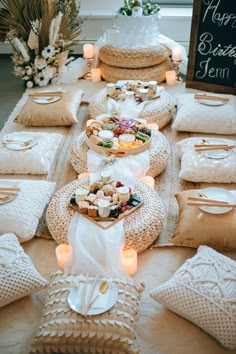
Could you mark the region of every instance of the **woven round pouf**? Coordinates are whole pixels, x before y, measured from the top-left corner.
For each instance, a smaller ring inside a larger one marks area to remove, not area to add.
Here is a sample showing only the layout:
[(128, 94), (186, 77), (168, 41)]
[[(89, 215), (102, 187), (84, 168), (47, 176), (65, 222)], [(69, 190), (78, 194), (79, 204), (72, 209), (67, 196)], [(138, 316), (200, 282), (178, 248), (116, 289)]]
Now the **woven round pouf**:
[(101, 61), (99, 65), (101, 69), (102, 77), (108, 82), (115, 83), (119, 80), (140, 80), (144, 82), (154, 80), (159, 83), (165, 81), (165, 77), (166, 71), (171, 70), (172, 66), (170, 60), (166, 58), (166, 60), (159, 64), (148, 67), (140, 68), (125, 68), (108, 65)]
[[(149, 149), (149, 169), (147, 175), (155, 177), (161, 173), (165, 169), (170, 153), (170, 147), (168, 142), (164, 135), (158, 131), (152, 129), (152, 140), (151, 145)], [(88, 148), (85, 141), (85, 132), (83, 132), (73, 140), (72, 146), (70, 154), (70, 161), (75, 171), (79, 174), (83, 172), (87, 171), (87, 154)]]
[[(139, 195), (144, 203), (144, 205), (128, 216), (124, 221), (125, 239), (125, 248), (130, 248), (135, 249), (138, 253), (148, 248), (158, 237), (162, 229), (164, 220), (164, 207), (160, 198), (157, 192), (151, 189), (146, 185), (138, 180), (134, 190)], [(68, 243), (67, 238), (68, 227), (75, 212), (68, 205), (71, 197), (77, 188), (78, 188), (85, 184), (89, 184), (89, 178), (82, 178), (82, 179), (71, 182), (58, 191), (56, 193), (52, 199), (47, 210), (46, 219), (48, 228), (54, 240), (59, 244), (64, 243)]]
[[(160, 130), (169, 123), (173, 116), (176, 110), (175, 105), (175, 98), (170, 95), (164, 90), (160, 93), (160, 98), (151, 100), (144, 106), (143, 110), (142, 110), (137, 118), (144, 119), (149, 123), (157, 123)], [(106, 88), (104, 88), (96, 93), (92, 98), (89, 105), (89, 114), (92, 119), (96, 119), (97, 116), (101, 114), (107, 113), (107, 102), (108, 100)]]
[(169, 49), (162, 44), (150, 48), (130, 49), (114, 47), (110, 45), (106, 45), (102, 47), (99, 51), (99, 57), (103, 63), (113, 66), (123, 68), (141, 68), (153, 66), (161, 63), (165, 61), (171, 53)]

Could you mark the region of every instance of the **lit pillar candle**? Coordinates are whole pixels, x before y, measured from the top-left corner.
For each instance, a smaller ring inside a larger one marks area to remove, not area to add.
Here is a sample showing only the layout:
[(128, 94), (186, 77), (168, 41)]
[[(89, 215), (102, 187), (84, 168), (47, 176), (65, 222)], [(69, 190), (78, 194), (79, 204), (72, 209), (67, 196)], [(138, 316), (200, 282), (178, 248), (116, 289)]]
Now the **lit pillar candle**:
[(69, 254), (72, 250), (72, 247), (70, 245), (64, 244), (60, 244), (62, 245), (57, 246), (55, 251), (56, 253), (57, 262), (60, 269), (64, 270), (65, 264), (68, 258)]
[(89, 173), (88, 172), (84, 172), (78, 175), (78, 179), (81, 179), (89, 176)]
[(173, 48), (172, 51), (172, 60), (175, 61), (181, 61), (182, 59), (182, 51), (181, 47), (177, 46)]
[(137, 252), (134, 250), (133, 250), (129, 249), (131, 250), (126, 250), (122, 251), (122, 254), (121, 263), (124, 268), (129, 275), (134, 275), (137, 271)]
[(158, 131), (159, 129), (159, 128), (158, 124), (154, 123), (149, 123), (148, 125), (147, 123), (148, 128), (153, 129)]
[(146, 176), (142, 178), (141, 177), (141, 181), (147, 185), (151, 188), (154, 189), (155, 186), (155, 182), (154, 178), (153, 178), (150, 176)]
[(84, 44), (83, 49), (83, 54), (84, 58), (89, 59), (94, 57), (94, 46), (91, 44)]
[(173, 69), (172, 71), (167, 71), (166, 74), (166, 81), (167, 85), (171, 86), (174, 85), (175, 85), (176, 81), (176, 73)]
[(95, 68), (91, 69), (91, 76), (92, 82), (100, 82), (101, 80), (101, 69), (99, 68)]

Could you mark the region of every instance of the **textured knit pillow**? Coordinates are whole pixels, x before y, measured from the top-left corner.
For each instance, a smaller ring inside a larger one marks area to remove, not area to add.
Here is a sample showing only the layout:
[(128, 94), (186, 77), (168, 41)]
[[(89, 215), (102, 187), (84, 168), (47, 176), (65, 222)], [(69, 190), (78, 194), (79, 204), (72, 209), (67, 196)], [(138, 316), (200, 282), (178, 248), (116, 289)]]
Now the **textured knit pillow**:
[(236, 250), (236, 237), (235, 230), (236, 214), (235, 209), (223, 214), (211, 214), (203, 211), (196, 206), (188, 206), (188, 197), (199, 197), (200, 190), (189, 190), (176, 194), (176, 198), (179, 206), (179, 218), (177, 227), (173, 236), (169, 241), (172, 245), (179, 246), (193, 247), (196, 248), (202, 245), (207, 245), (219, 250)]
[(33, 101), (33, 99), (29, 98), (23, 107), (21, 111), (16, 117), (14, 121), (21, 124), (28, 126), (69, 126), (77, 123), (77, 112), (81, 102), (83, 94), (83, 90), (73, 89), (66, 89), (61, 98), (57, 101), (53, 103), (47, 104), (39, 104)]
[(205, 246), (201, 246), (195, 256), (184, 263), (171, 278), (171, 279), (151, 292), (151, 297), (179, 315), (189, 320), (214, 337), (225, 347), (232, 350), (236, 347), (236, 262), (228, 258)]
[[(26, 140), (28, 136), (33, 142), (37, 142), (35, 145), (28, 149), (17, 151), (10, 149), (6, 146), (0, 144), (0, 174), (47, 174), (50, 170), (53, 163), (62, 140), (62, 134), (32, 133), (22, 132), (22, 137), (24, 136)], [(14, 134), (8, 134), (3, 137), (3, 141), (6, 141), (8, 139), (16, 139), (21, 135), (13, 133)], [(19, 149), (20, 145), (8, 144), (9, 147), (13, 146)]]
[(42, 216), (45, 209), (50, 200), (55, 188), (55, 183), (43, 181), (19, 180), (0, 180), (1, 187), (5, 184), (9, 187), (9, 181), (13, 182), (18, 187), (21, 189), (16, 198), (7, 203), (0, 205), (0, 234), (11, 232), (17, 235), (20, 241), (23, 242), (28, 240), (34, 237), (39, 221)]
[[(212, 151), (196, 152), (194, 146), (196, 144), (201, 144), (203, 138), (189, 138), (181, 141), (177, 143), (181, 153), (181, 169), (179, 175), (179, 177), (185, 180), (194, 182), (223, 183), (227, 183), (236, 182), (235, 164), (236, 158), (236, 149), (222, 151)], [(220, 144), (235, 145), (235, 141), (226, 139), (210, 138), (204, 138), (210, 144)]]
[(39, 327), (32, 342), (31, 353), (65, 353), (69, 354), (86, 353), (138, 353), (138, 349), (135, 344), (135, 329), (138, 313), (139, 304), (142, 292), (144, 288), (143, 284), (135, 285), (132, 281), (128, 281), (117, 279), (107, 279), (110, 283), (114, 284), (118, 291), (118, 299), (112, 308), (105, 313), (94, 316), (82, 316), (70, 308), (67, 300), (70, 289), (77, 283), (85, 278), (82, 276), (65, 276), (60, 272), (52, 274), (52, 280), (49, 286), (48, 293), (42, 319)]
[(38, 272), (35, 268), (29, 256), (26, 255), (23, 249), (20, 245), (17, 237), (13, 234), (8, 233), (0, 236), (0, 307), (2, 307), (14, 301), (30, 294), (43, 288), (47, 286), (47, 282)]
[(236, 134), (236, 97), (234, 96), (228, 95), (229, 100), (226, 104), (219, 106), (208, 106), (199, 102), (199, 100), (195, 99), (193, 94), (185, 94), (179, 96), (178, 101), (178, 108), (176, 116), (173, 124), (173, 128), (180, 131), (199, 132), (205, 133), (228, 134)]

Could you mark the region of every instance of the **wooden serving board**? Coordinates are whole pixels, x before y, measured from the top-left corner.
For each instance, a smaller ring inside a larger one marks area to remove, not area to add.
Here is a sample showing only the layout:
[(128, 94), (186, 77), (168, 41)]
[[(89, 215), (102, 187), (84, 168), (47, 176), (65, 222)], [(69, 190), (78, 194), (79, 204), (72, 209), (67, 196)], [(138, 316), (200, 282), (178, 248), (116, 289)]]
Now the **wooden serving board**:
[(87, 135), (85, 135), (85, 140), (88, 147), (94, 151), (100, 154), (107, 155), (113, 155), (117, 156), (122, 157), (130, 155), (135, 155), (141, 153), (145, 151), (150, 148), (152, 137), (152, 135), (149, 140), (142, 145), (134, 148), (124, 149), (118, 149), (120, 150), (110, 148), (106, 148), (95, 144), (89, 139)]
[[(122, 219), (127, 217), (142, 206), (143, 206), (144, 202), (142, 202), (137, 205), (138, 206), (131, 208), (133, 209), (128, 210), (125, 212), (120, 214), (118, 218), (107, 217), (105, 218), (99, 217), (99, 216), (94, 218), (90, 217), (86, 214), (79, 214), (82, 215), (89, 220), (95, 224), (99, 227), (105, 230), (111, 227)], [(69, 204), (70, 207), (74, 210), (79, 213), (79, 208), (76, 206)], [(111, 223), (105, 226), (102, 225), (102, 222), (109, 222)]]

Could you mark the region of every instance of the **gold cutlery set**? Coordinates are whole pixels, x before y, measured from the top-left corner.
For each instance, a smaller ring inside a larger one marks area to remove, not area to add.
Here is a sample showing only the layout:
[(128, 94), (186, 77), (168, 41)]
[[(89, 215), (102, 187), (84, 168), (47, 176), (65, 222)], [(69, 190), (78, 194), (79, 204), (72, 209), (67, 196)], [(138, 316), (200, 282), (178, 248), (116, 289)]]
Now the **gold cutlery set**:
[(217, 101), (228, 102), (229, 100), (229, 98), (227, 98), (219, 96), (204, 94), (195, 94), (194, 97), (195, 99), (200, 100)]
[(232, 208), (236, 208), (236, 204), (232, 204), (228, 202), (219, 200), (211, 199), (200, 197), (188, 197), (188, 201), (187, 205), (190, 206), (198, 206), (217, 207), (223, 207)]
[(21, 189), (17, 187), (0, 187), (0, 201), (4, 201), (8, 199), (8, 198), (12, 196), (16, 196), (19, 194), (17, 193), (21, 191)]
[(86, 315), (87, 315), (89, 311), (97, 300), (106, 293), (109, 288), (109, 282), (107, 281), (102, 281), (98, 288), (99, 280), (97, 276), (96, 277), (90, 289), (89, 284), (89, 282), (87, 278), (84, 282), (80, 282), (76, 283), (76, 286), (79, 292), (81, 285), (83, 286), (81, 294), (81, 298), (78, 299), (81, 304), (81, 315), (85, 316)]
[(230, 150), (235, 148), (236, 147), (235, 145), (221, 144), (215, 144), (206, 143), (202, 144), (195, 144), (194, 147), (196, 152), (212, 151), (223, 150)]

